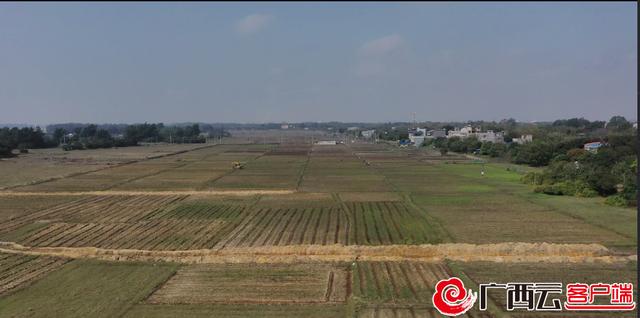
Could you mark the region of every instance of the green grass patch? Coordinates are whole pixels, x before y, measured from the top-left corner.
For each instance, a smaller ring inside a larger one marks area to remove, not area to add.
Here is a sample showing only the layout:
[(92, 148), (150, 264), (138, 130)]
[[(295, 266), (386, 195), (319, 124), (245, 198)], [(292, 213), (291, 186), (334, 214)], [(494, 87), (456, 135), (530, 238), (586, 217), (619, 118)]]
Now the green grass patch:
[(414, 194), (411, 199), (418, 205), (441, 206), (461, 206), (468, 205), (473, 203), (473, 197), (469, 196), (442, 196), (444, 195), (436, 196)]
[(634, 246), (637, 240), (637, 211), (633, 208), (624, 208), (605, 205), (602, 198), (582, 198), (566, 196), (551, 196), (532, 193), (525, 196), (530, 200), (540, 205), (548, 207), (559, 213), (573, 217), (577, 219), (615, 232), (630, 239), (626, 242)]
[[(512, 182), (519, 182), (521, 174), (511, 169), (509, 170), (503, 166), (491, 164), (443, 164), (438, 166), (442, 171), (473, 179), (482, 179)], [(484, 176), (480, 173), (483, 169), (485, 173)]]
[(137, 263), (119, 263), (88, 261), (73, 261), (28, 287), (0, 300), (0, 316), (5, 317), (116, 317), (125, 313), (132, 305), (141, 301), (145, 298), (159, 285), (175, 272), (177, 265), (169, 264)]
[(468, 185), (463, 185), (458, 187), (458, 190), (462, 192), (481, 193), (490, 192), (495, 190), (494, 188), (488, 185), (480, 184), (470, 184)]

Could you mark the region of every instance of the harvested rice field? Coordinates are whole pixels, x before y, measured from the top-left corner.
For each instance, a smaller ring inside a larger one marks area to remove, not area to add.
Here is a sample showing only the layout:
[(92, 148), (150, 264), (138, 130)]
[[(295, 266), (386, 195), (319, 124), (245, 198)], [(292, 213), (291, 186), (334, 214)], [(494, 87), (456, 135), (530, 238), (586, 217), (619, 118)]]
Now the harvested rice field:
[[(70, 174), (35, 180), (28, 173), (0, 192), (0, 316), (5, 317), (213, 317), (440, 317), (431, 300), (438, 280), (461, 276), (470, 289), (482, 282), (544, 278), (610, 281), (637, 281), (635, 210), (605, 206), (600, 199), (547, 197), (520, 183), (520, 172), (503, 164), (486, 164), (484, 178), (474, 160), (454, 154), (446, 156), (427, 150), (408, 150), (385, 144), (318, 145), (299, 137), (286, 142), (205, 145), (159, 149), (152, 154), (137, 149), (113, 165), (98, 165), (88, 160)], [(467, 317), (499, 317), (512, 314), (503, 310), (505, 301), (492, 293), (488, 311), (470, 310)], [(100, 154), (108, 161), (118, 157), (108, 151)], [(232, 167), (235, 161), (242, 163), (242, 170)], [(537, 316), (524, 312), (521, 316)]]

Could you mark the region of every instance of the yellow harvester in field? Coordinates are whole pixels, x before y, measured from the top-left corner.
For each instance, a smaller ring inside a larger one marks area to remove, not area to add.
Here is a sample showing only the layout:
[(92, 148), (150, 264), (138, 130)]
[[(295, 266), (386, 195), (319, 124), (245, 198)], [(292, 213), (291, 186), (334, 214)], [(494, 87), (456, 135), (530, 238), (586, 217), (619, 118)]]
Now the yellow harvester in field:
[(239, 169), (243, 169), (244, 165), (243, 163), (236, 161), (234, 162), (232, 162), (232, 166), (234, 170)]

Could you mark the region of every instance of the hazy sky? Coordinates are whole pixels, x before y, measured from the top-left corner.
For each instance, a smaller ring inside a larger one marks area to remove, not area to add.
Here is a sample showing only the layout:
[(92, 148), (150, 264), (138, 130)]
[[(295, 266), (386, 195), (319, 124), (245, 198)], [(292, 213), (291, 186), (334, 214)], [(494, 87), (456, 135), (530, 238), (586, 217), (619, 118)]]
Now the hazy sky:
[(90, 4), (0, 3), (0, 123), (110, 122), (172, 122), (191, 121), (214, 122), (345, 121), (409, 121), (414, 111), (418, 120), (497, 120), (510, 117), (525, 121), (577, 117), (607, 119), (616, 113), (635, 120), (637, 109), (637, 3), (481, 3), (477, 4), (413, 3), (403, 4), (381, 3), (237, 3), (114, 3)]

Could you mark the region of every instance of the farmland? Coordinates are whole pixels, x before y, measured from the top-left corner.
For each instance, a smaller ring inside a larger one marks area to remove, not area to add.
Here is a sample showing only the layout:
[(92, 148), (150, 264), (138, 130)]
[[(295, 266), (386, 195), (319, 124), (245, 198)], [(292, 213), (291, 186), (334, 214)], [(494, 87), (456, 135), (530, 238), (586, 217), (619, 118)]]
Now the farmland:
[(146, 302), (154, 304), (201, 304), (224, 303), (257, 303), (270, 304), (303, 303), (342, 303), (346, 302), (347, 278), (346, 266), (341, 267), (322, 264), (270, 264), (261, 266), (257, 268), (251, 264), (224, 264), (222, 265), (196, 265), (183, 267), (160, 289), (153, 294)]
[(0, 307), (0, 315), (8, 317), (55, 317), (76, 316), (111, 317), (124, 313), (131, 305), (140, 301), (153, 290), (155, 286), (167, 279), (176, 269), (170, 265), (117, 263), (102, 263), (75, 261), (69, 263), (34, 283), (27, 288), (18, 291), (2, 299)]
[(27, 285), (31, 282), (66, 263), (66, 259), (50, 257), (0, 253), (0, 283), (0, 295), (7, 294), (13, 290), (18, 289)]
[[(337, 317), (437, 317), (430, 300), (436, 281), (453, 275), (462, 276), (471, 283), (525, 279), (560, 279), (559, 272), (578, 280), (590, 277), (608, 281), (635, 281), (636, 216), (634, 209), (605, 206), (599, 198), (550, 197), (532, 192), (529, 186), (519, 183), (521, 166), (486, 163), (481, 177), (479, 164), (461, 155), (442, 156), (430, 150), (407, 150), (384, 144), (312, 145), (305, 136), (281, 141), (279, 136), (233, 143), (167, 148), (156, 154), (123, 155), (120, 161), (108, 150), (91, 152), (94, 161), (115, 163), (99, 165), (86, 161), (67, 173), (35, 179), (28, 172), (19, 180), (6, 181), (11, 187), (0, 192), (0, 312), (0, 316), (93, 316), (160, 317), (190, 316)], [(494, 296), (490, 312), (470, 311), (468, 316), (479, 317), (502, 314), (503, 302)], [(501, 262), (477, 262), (473, 251), (482, 251)], [(506, 243), (532, 243), (524, 253), (521, 247), (490, 245)], [(242, 169), (233, 169), (232, 161), (242, 162)]]
[(4, 175), (0, 182), (0, 187), (13, 187), (26, 184), (46, 181), (53, 179), (66, 177), (87, 172), (109, 168), (115, 165), (124, 164), (149, 158), (165, 156), (202, 146), (195, 144), (173, 145), (160, 145), (122, 148), (118, 149), (98, 149), (79, 152), (48, 149), (36, 149), (25, 155), (15, 158), (2, 159), (0, 167), (0, 175)]

